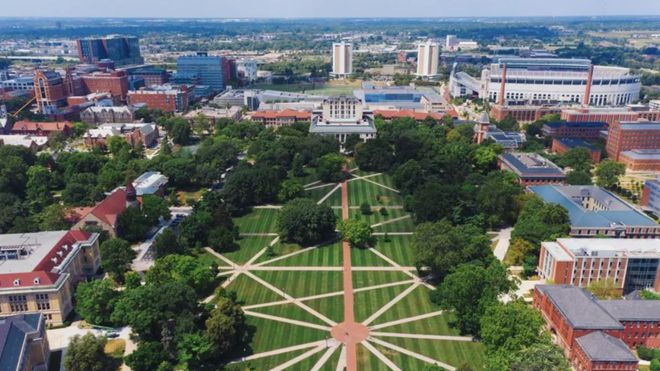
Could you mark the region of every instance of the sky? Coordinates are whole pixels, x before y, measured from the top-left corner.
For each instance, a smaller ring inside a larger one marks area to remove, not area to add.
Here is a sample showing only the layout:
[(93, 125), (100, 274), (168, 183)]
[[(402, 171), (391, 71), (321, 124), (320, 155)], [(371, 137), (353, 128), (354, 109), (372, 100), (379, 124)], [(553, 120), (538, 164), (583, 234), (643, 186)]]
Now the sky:
[(10, 16), (29, 17), (35, 16), (66, 17), (119, 17), (244, 18), (357, 17), (420, 17), (511, 16), (565, 16), (588, 15), (660, 15), (660, 0), (0, 0), (1, 6), (0, 16)]

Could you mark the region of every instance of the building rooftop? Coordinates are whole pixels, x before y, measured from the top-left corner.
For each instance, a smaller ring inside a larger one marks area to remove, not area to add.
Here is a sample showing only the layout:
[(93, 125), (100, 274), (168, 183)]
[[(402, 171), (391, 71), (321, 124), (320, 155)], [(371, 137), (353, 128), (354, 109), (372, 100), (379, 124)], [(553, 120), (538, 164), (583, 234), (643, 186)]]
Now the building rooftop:
[(580, 127), (587, 128), (607, 128), (608, 124), (604, 122), (553, 122), (544, 124), (544, 127), (553, 128), (567, 127), (570, 128)]
[(591, 151), (595, 151), (599, 149), (598, 148), (592, 144), (584, 140), (577, 138), (561, 138), (556, 140), (568, 148), (570, 148), (585, 147)]
[[(596, 186), (548, 185), (529, 186), (528, 189), (540, 197), (546, 202), (555, 203), (560, 205), (567, 209), (572, 227), (580, 227), (608, 228), (618, 226), (659, 226), (656, 222), (644, 214), (605, 189)], [(593, 201), (602, 207), (599, 209), (586, 209), (582, 203), (583, 199)]]
[(632, 121), (622, 121), (619, 126), (621, 130), (629, 130), (633, 131), (638, 130), (643, 130), (647, 131), (649, 130), (656, 131), (660, 131), (660, 122), (654, 122)]
[(548, 297), (549, 299), (574, 329), (596, 329), (600, 330), (613, 329), (622, 330), (624, 327), (620, 322), (604, 309), (592, 295), (585, 290), (571, 285), (537, 285), (536, 288), (542, 293)]
[(41, 324), (42, 313), (34, 313), (30, 314), (24, 314), (7, 317), (0, 319), (0, 370), (13, 370), (20, 369), (19, 364), (22, 353), (28, 349), (23, 349), (27, 341), (29, 334), (39, 331)]
[(0, 254), (4, 255), (10, 251), (18, 249), (22, 249), (25, 254), (18, 259), (0, 259), (0, 274), (26, 272), (33, 271), (42, 260), (47, 256), (50, 251), (67, 233), (67, 231), (51, 231), (47, 232), (9, 234), (0, 235)]
[[(660, 148), (656, 149), (635, 149), (627, 151), (623, 151), (620, 155), (631, 159), (640, 160), (660, 160)], [(660, 143), (658, 143), (659, 148), (660, 147)]]
[[(558, 238), (556, 244), (570, 251), (573, 255), (578, 256), (609, 257), (614, 257), (619, 256), (624, 257), (633, 257), (660, 256), (660, 239), (628, 239), (606, 238)], [(553, 243), (544, 242), (544, 247)], [(565, 249), (561, 249), (565, 254)]]
[(589, 358), (590, 360), (600, 362), (632, 362), (637, 363), (638, 361), (637, 357), (633, 354), (624, 342), (601, 331), (595, 331), (576, 339), (576, 341), (579, 346)]
[(660, 301), (656, 300), (602, 300), (604, 301), (599, 301), (600, 305), (619, 321), (660, 321)]
[(156, 193), (160, 188), (167, 184), (168, 178), (159, 172), (145, 172), (133, 181), (133, 186), (135, 189), (137, 196), (152, 194)]
[(564, 172), (556, 165), (547, 159), (537, 154), (517, 152), (512, 152), (510, 153), (505, 153), (499, 156), (499, 159), (515, 172), (518, 175), (522, 177), (549, 177), (564, 178), (565, 176)]

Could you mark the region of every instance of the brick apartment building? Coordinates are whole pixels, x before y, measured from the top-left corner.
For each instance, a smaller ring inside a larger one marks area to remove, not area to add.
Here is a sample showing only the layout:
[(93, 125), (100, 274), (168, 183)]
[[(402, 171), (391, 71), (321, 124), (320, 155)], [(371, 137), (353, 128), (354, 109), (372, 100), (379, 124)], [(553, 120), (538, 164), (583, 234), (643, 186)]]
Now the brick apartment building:
[(543, 278), (558, 284), (569, 284), (581, 287), (586, 287), (599, 280), (611, 279), (617, 289), (624, 294), (649, 288), (660, 291), (660, 239), (650, 239), (575, 238), (560, 238), (553, 242), (542, 242), (537, 270), (539, 275)]
[(159, 109), (165, 112), (182, 112), (188, 110), (189, 100), (188, 88), (184, 84), (179, 88), (167, 85), (157, 87), (145, 88), (135, 91), (130, 91), (128, 94), (128, 101), (129, 105), (135, 105), (144, 104), (150, 109)]
[(64, 231), (10, 234), (0, 235), (0, 244), (3, 263), (0, 267), (0, 312), (4, 314), (43, 313), (47, 323), (53, 325), (61, 325), (73, 308), (73, 295), (75, 284), (86, 279), (97, 272), (100, 266), (100, 257), (98, 241), (99, 235), (76, 230)]
[[(621, 152), (619, 158), (619, 162), (623, 163), (628, 170), (635, 171), (654, 171), (652, 172), (660, 171), (660, 148), (655, 149), (635, 149)], [(657, 147), (660, 147), (659, 143)]]
[(64, 84), (64, 80), (56, 71), (51, 71), (37, 70), (34, 76), (34, 90), (36, 102), (40, 112), (44, 114), (58, 113), (59, 108), (66, 106), (67, 91)]
[(573, 138), (555, 138), (552, 142), (551, 150), (556, 153), (561, 155), (567, 152), (572, 149), (580, 147), (586, 148), (590, 152), (591, 158), (592, 163), (599, 163), (601, 158), (601, 153), (600, 149), (592, 144), (581, 139)]
[(591, 122), (587, 123), (569, 122), (557, 122), (555, 123), (548, 123), (543, 125), (542, 130), (543, 134), (555, 138), (572, 138), (595, 139), (600, 138), (602, 131), (606, 131), (608, 128), (608, 124), (603, 122)]
[(533, 304), (542, 314), (557, 343), (563, 348), (575, 370), (636, 370), (638, 361), (630, 349), (642, 345), (655, 348), (660, 347), (660, 301), (646, 300), (598, 300), (585, 290), (574, 286), (566, 285), (536, 285), (534, 292)]
[(640, 149), (660, 149), (660, 122), (643, 122), (645, 121), (633, 122), (623, 121), (614, 123), (609, 127), (606, 149), (609, 157), (616, 161), (620, 161), (621, 153), (625, 151)]

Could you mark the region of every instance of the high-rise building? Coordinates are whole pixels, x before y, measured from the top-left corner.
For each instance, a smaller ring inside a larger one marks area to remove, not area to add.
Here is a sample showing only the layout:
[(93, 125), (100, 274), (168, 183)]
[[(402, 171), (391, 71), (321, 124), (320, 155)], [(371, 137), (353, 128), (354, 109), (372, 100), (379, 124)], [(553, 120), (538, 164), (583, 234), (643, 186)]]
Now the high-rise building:
[(618, 162), (622, 152), (632, 150), (645, 149), (660, 149), (660, 122), (633, 121), (629, 122), (616, 122), (609, 127), (608, 135), (606, 145), (606, 150), (610, 158)]
[(64, 81), (61, 75), (54, 71), (45, 71), (39, 70), (35, 73), (34, 80), (34, 89), (36, 101), (40, 112), (44, 114), (54, 114), (59, 112), (59, 108), (66, 106), (66, 102), (67, 92), (65, 88)]
[(217, 92), (224, 90), (225, 83), (223, 73), (223, 68), (222, 57), (218, 56), (210, 56), (205, 52), (198, 52), (196, 55), (182, 56), (177, 59), (177, 70), (176, 77), (179, 79), (184, 78), (193, 80), (198, 78), (199, 84), (210, 86), (212, 90)]
[(95, 38), (81, 39), (77, 40), (79, 58), (82, 63), (88, 63), (93, 64), (105, 59), (110, 59), (114, 61), (115, 65), (142, 64), (144, 60), (141, 55), (139, 45), (139, 39), (135, 37), (109, 36), (105, 38)]
[(416, 75), (421, 77), (430, 78), (438, 75), (439, 53), (439, 44), (430, 41), (418, 44), (417, 70)]
[(347, 77), (352, 74), (352, 43), (347, 43), (343, 41), (339, 43), (333, 43), (332, 75), (339, 78), (343, 78)]

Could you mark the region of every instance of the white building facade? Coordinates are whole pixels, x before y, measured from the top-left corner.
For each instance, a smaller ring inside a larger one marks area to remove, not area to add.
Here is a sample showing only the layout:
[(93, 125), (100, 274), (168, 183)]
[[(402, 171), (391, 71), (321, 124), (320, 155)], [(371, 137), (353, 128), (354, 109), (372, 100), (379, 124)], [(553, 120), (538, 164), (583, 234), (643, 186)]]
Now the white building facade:
[(418, 45), (417, 71), (416, 76), (427, 78), (432, 78), (438, 76), (439, 54), (439, 44), (429, 41)]
[(343, 41), (339, 43), (333, 43), (332, 72), (332, 76), (339, 78), (345, 78), (352, 74), (352, 57), (353, 47), (351, 43), (347, 43)]
[(257, 80), (257, 74), (258, 68), (256, 60), (252, 59), (240, 59), (236, 61), (236, 69), (239, 74), (242, 75), (243, 79), (249, 82), (253, 82)]

